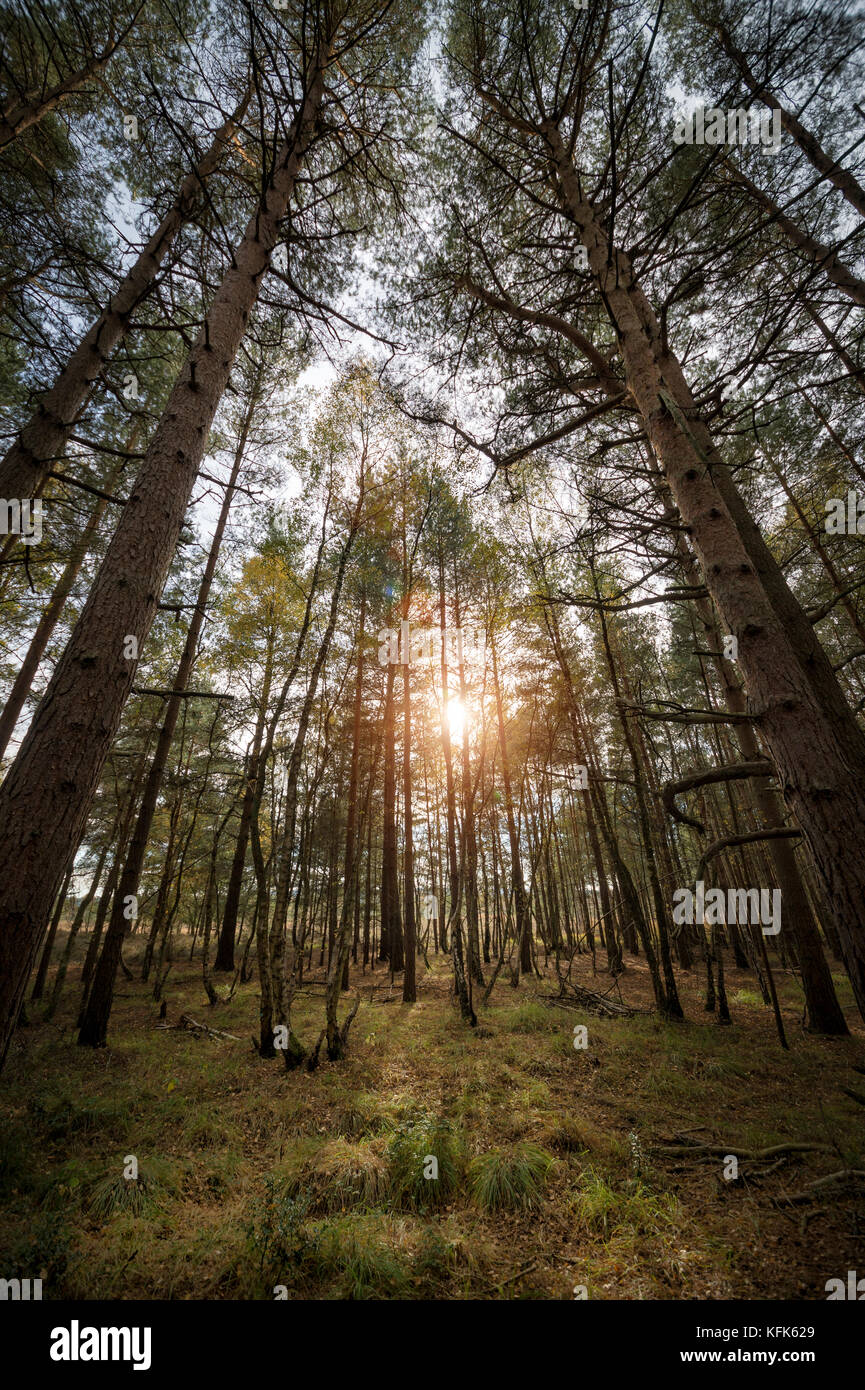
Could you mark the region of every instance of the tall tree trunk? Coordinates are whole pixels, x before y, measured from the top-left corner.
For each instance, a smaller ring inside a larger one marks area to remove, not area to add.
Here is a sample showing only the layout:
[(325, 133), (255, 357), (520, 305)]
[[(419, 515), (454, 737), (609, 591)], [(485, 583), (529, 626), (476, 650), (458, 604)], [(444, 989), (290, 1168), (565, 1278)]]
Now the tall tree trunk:
[[(149, 836), (178, 718), (195, 659), (209, 596), (259, 394), (261, 376), (260, 372), (251, 391), (223, 500), (174, 681), (173, 694), (169, 697), (140, 806), (137, 820), (120, 880), (105, 941), (78, 1038), (80, 1045), (103, 1046), (106, 1040), (115, 980), (123, 939), (128, 928), (130, 901), (137, 899), (139, 882)], [(150, 953), (145, 955), (145, 970), (149, 967)]]
[[(99, 498), (80, 536), (74, 542), (64, 569), (38, 622), (23, 662), (16, 676), (0, 717), (0, 759), (5, 752), (29, 693), (48, 644), (100, 525), (107, 505), (107, 499)], [(105, 490), (112, 491), (124, 465), (121, 461), (109, 474)], [(126, 447), (130, 452), (134, 449), (138, 431), (137, 426), (131, 433)]]
[[(411, 758), (411, 690), (410, 643), (407, 639), (402, 670), (403, 688), (403, 792), (404, 822), (403, 826), (404, 848), (403, 855), (405, 922), (403, 1002), (416, 1002), (416, 972), (417, 938), (415, 894)], [(408, 622), (404, 630), (408, 638)]]
[[(438, 550), (439, 614), (441, 653), (440, 661), (441, 665), (442, 708), (441, 727), (446, 779), (446, 815), (449, 882), (449, 896), (452, 903), (455, 896), (458, 867), (456, 841), (456, 809), (452, 749), (448, 712), (449, 689), (448, 682), (446, 602), (444, 580), (444, 559), (443, 548), (440, 541)], [(441, 920), (444, 924), (444, 908), (442, 904)]]
[(26, 498), (40, 495), (47, 473), (63, 452), (77, 417), (93, 385), (130, 328), (132, 315), (144, 298), (152, 291), (161, 266), (175, 238), (200, 205), (203, 185), (216, 168), (250, 99), (247, 93), (237, 112), (218, 129), (205, 156), (181, 184), (179, 195), (97, 319), (79, 343), (0, 464), (0, 496)]
[(0, 916), (6, 927), (0, 938), (0, 1065), (4, 1061), (29, 972), (48, 913), (82, 835), (92, 798), (134, 680), (137, 662), (126, 655), (130, 636), (142, 645), (151, 625), (180, 533), (210, 428), (277, 240), (279, 227), (291, 200), (302, 159), (312, 137), (323, 93), (323, 57), (317, 57), (298, 120), (278, 156), (270, 183), (214, 299), (196, 343), (173, 390), (88, 599), (14, 763), (0, 789)]
[(579, 180), (557, 126), (549, 125), (546, 133), (562, 201), (578, 226), (617, 333), (629, 385), (683, 521), (695, 547), (705, 580), (728, 631), (736, 636), (750, 707), (763, 733), (780, 778), (784, 798), (803, 833), (829, 901), (833, 902), (845, 964), (859, 994), (865, 993), (865, 861), (848, 828), (865, 820), (865, 738), (807, 618), (750, 516), (696, 408), (678, 360), (664, 346), (658, 323), (625, 255), (615, 250), (610, 264), (608, 238), (580, 190)]
[[(275, 1055), (273, 1032), (273, 1009), (274, 1003), (270, 962), (269, 910), (270, 894), (268, 872), (261, 841), (260, 812), (265, 790), (268, 764), (272, 753), (277, 727), (290, 691), (299, 673), (326, 550), (331, 498), (329, 496), (322, 520), (321, 534), (306, 599), (303, 617), (297, 639), (290, 669), (284, 681), (268, 724), (266, 737), (258, 759), (250, 819), (250, 845), (256, 880), (256, 897), (254, 914), (256, 951), (260, 983), (259, 1036), (258, 1048), (261, 1056), (269, 1058)], [(271, 647), (268, 664), (273, 660)]]
[[(351, 882), (358, 883), (354, 874), (355, 842), (357, 822), (357, 809), (362, 699), (363, 695), (364, 649), (366, 610), (366, 587), (361, 591), (361, 602), (358, 624), (356, 673), (353, 707), (351, 759), (347, 800), (344, 881), (343, 895), (349, 894)], [(347, 988), (347, 980), (342, 980), (342, 988)], [(358, 956), (355, 948), (355, 961)]]
[(492, 661), (492, 669), (498, 726), (499, 748), (502, 765), (502, 781), (511, 860), (511, 875), (515, 904), (515, 925), (518, 947), (516, 972), (530, 973), (532, 968), (531, 947), (531, 922), (530, 905), (525, 891), (520, 842), (515, 819), (509, 753), (504, 715), (495, 638), (491, 633), (490, 642)]
[(318, 691), (319, 680), (326, 661), (336, 627), (339, 605), (347, 567), (362, 515), (365, 493), (365, 459), (362, 464), (357, 501), (352, 514), (347, 535), (340, 552), (326, 627), (311, 670), (300, 714), (287, 772), (283, 827), (277, 852), (277, 880), (270, 940), (271, 976), (274, 1023), (284, 1023), (283, 982), (286, 974), (293, 980), (296, 956), (292, 947), (288, 969), (284, 965), (286, 922), (295, 861), (294, 848), (297, 813), (298, 786), (307, 732)]
[[(785, 923), (790, 923), (799, 952), (809, 1029), (833, 1035), (844, 1035), (849, 1031), (837, 997), (821, 944), (817, 925), (795, 857), (794, 849), (788, 840), (776, 839), (769, 842), (769, 852), (781, 891)], [(697, 598), (695, 608), (728, 710), (737, 716), (747, 712), (747, 701), (733, 664), (724, 654), (722, 638), (712, 604), (707, 598)], [(757, 777), (753, 784), (758, 809), (765, 828), (781, 827), (785, 822), (785, 809), (782, 801), (767, 777)], [(754, 761), (762, 755), (754, 727), (749, 723), (737, 723), (735, 737), (743, 760)], [(687, 583), (694, 587), (700, 578), (694, 557), (681, 533), (677, 531), (674, 544)], [(669, 490), (662, 481), (658, 487), (663, 502), (671, 501)], [(865, 996), (856, 993), (860, 1011), (865, 1007)]]
[[(670, 936), (668, 924), (671, 905), (666, 903), (662, 894), (653, 841), (642, 769), (629, 720), (623, 710), (623, 703), (616, 666), (612, 651), (603, 605), (599, 603), (598, 610), (603, 642), (620, 725), (628, 752), (636, 794), (638, 818), (656, 919), (665, 997), (663, 1011), (669, 1018), (680, 1019), (684, 1017), (678, 993), (670, 950)], [(593, 574), (596, 598), (600, 599), (597, 583)]]
[[(587, 786), (583, 800), (588, 841), (595, 864), (601, 908), (600, 930), (607, 954), (609, 971), (614, 976), (622, 973), (623, 967), (621, 948), (616, 936), (612, 901), (609, 890), (606, 865), (601, 850), (591, 788)], [(583, 746), (582, 730), (579, 723), (577, 699), (569, 663), (563, 645), (556, 614), (547, 606), (544, 610), (545, 624), (564, 682), (575, 755), (586, 768), (588, 777), (588, 752)]]
[(31, 993), (31, 1000), (36, 1001), (41, 999), (44, 991), (44, 987), (54, 943), (74, 870), (74, 865), (68, 872), (59, 893), (40, 960), (35, 981)]
[(396, 795), (395, 708), (394, 692), (395, 664), (390, 661), (387, 668), (383, 732), (384, 736), (383, 840), (382, 848), (380, 958), (388, 961), (393, 973), (403, 969), (403, 939), (397, 867)]
[(273, 672), (273, 647), (269, 645), (267, 654), (254, 735), (245, 776), (240, 818), (214, 967), (215, 972), (230, 972), (234, 970), (235, 934), (254, 803), (262, 741), (265, 727)]

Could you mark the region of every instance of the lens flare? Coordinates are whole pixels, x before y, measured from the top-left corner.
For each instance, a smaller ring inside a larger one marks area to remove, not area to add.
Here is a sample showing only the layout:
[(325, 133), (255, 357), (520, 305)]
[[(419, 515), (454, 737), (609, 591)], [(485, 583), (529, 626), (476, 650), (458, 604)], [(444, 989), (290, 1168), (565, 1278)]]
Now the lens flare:
[(447, 714), (449, 731), (452, 739), (456, 740), (461, 739), (468, 720), (468, 712), (460, 699), (448, 701)]

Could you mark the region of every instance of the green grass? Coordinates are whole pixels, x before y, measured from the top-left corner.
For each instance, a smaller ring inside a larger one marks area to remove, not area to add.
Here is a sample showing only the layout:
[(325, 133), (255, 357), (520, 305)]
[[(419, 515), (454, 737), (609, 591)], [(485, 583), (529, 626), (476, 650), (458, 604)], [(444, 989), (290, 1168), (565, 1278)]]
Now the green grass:
[(541, 1204), (549, 1170), (554, 1160), (546, 1151), (531, 1143), (521, 1143), (508, 1150), (496, 1149), (475, 1157), (469, 1167), (469, 1189), (473, 1200), (485, 1211), (532, 1209)]
[[(116, 1002), (108, 1048), (95, 1052), (75, 1046), (73, 987), (53, 1024), (36, 1022), (16, 1039), (0, 1098), (0, 1244), (12, 1278), (47, 1272), (46, 1298), (271, 1298), (278, 1283), (294, 1298), (571, 1298), (577, 1282), (599, 1298), (801, 1297), (820, 1292), (823, 1265), (848, 1268), (857, 1197), (843, 1193), (810, 1223), (808, 1241), (785, 1245), (785, 1261), (767, 1269), (759, 1250), (790, 1235), (790, 1220), (772, 1200), (841, 1164), (862, 1168), (862, 1110), (841, 1088), (862, 1086), (852, 1066), (864, 1064), (861, 1028), (851, 1040), (817, 1039), (801, 1032), (798, 985), (778, 972), (791, 1050), (780, 1049), (768, 1011), (741, 1003), (732, 1030), (702, 1013), (700, 972), (680, 978), (688, 1021), (674, 1026), (646, 1013), (627, 1019), (588, 1019), (589, 1049), (581, 1054), (571, 1047), (575, 1014), (540, 1002), (555, 982), (525, 978), (516, 994), (505, 981), (470, 1032), (455, 1014), (446, 961), (433, 959), (433, 971), (420, 973), (417, 1005), (362, 1003), (344, 1062), (292, 1074), (257, 1057), (247, 1041), (257, 1024), (256, 982), (240, 987), (231, 1003), (204, 1014), (199, 966), (178, 959), (167, 989), (170, 1022), (185, 1010), (239, 1036), (238, 1043), (155, 1029), (158, 1011), (138, 981), (126, 982)], [(800, 1156), (747, 1192), (719, 1185), (705, 1164), (665, 1159), (661, 1137), (686, 1131), (707, 1140), (757, 1148), (787, 1139), (825, 1141), (832, 1153)], [(314, 1042), (323, 1021), (320, 990), (297, 995), (292, 1020), (299, 1037)], [(648, 1006), (646, 971), (638, 965), (621, 982), (625, 1000)], [(122, 1178), (123, 1156), (138, 1154), (142, 1179), (135, 1185)], [(754, 988), (753, 977), (731, 971), (730, 993)], [(424, 1177), (429, 1155), (438, 1159), (438, 1179)], [(587, 962), (579, 982), (599, 988)]]
[(411, 1269), (405, 1256), (391, 1238), (367, 1221), (355, 1218), (343, 1218), (320, 1225), (316, 1231), (316, 1247), (310, 1263), (317, 1277), (329, 1284), (331, 1298), (357, 1300), (405, 1297), (410, 1288)]
[(105, 1222), (119, 1214), (132, 1216), (153, 1215), (159, 1211), (168, 1195), (177, 1190), (178, 1180), (172, 1165), (162, 1160), (151, 1159), (139, 1165), (137, 1177), (126, 1177), (122, 1171), (107, 1174), (93, 1183), (86, 1197), (87, 1212), (97, 1221)]
[(389, 1193), (395, 1208), (420, 1210), (443, 1205), (456, 1193), (461, 1176), (462, 1162), (459, 1140), (449, 1123), (427, 1115), (401, 1122), (394, 1129), (388, 1148), (389, 1174)]
[(581, 1177), (571, 1203), (574, 1214), (589, 1232), (601, 1235), (605, 1240), (625, 1229), (632, 1234), (650, 1234), (672, 1223), (677, 1215), (677, 1201), (672, 1195), (654, 1193), (638, 1179), (622, 1189), (615, 1188), (609, 1180), (592, 1168)]

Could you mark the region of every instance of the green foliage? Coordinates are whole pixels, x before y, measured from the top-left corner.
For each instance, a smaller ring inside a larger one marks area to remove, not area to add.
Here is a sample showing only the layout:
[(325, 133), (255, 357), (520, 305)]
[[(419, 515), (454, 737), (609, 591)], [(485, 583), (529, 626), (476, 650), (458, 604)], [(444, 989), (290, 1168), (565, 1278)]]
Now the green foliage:
[[(461, 1167), (460, 1147), (456, 1136), (447, 1122), (428, 1115), (403, 1121), (396, 1125), (388, 1149), (391, 1201), (396, 1208), (421, 1209), (446, 1203), (457, 1188)], [(424, 1169), (430, 1155), (438, 1161), (438, 1178), (425, 1178)]]
[(416, 1276), (424, 1280), (432, 1278), (446, 1278), (456, 1261), (456, 1253), (452, 1242), (448, 1241), (435, 1225), (425, 1225), (422, 1230), (420, 1242), (413, 1261), (413, 1269)]
[(626, 1190), (616, 1190), (605, 1177), (590, 1168), (580, 1179), (580, 1186), (572, 1205), (576, 1214), (589, 1230), (606, 1238), (627, 1227), (633, 1232), (646, 1234), (654, 1232), (671, 1223), (677, 1213), (678, 1203), (672, 1195), (654, 1193), (640, 1180), (630, 1183)]
[(138, 1216), (155, 1214), (162, 1206), (166, 1197), (177, 1188), (176, 1177), (170, 1165), (162, 1160), (150, 1160), (147, 1167), (140, 1165), (137, 1179), (125, 1178), (122, 1173), (104, 1176), (93, 1184), (86, 1201), (90, 1214), (97, 1220), (106, 1221), (119, 1214)]
[(534, 1144), (525, 1142), (506, 1150), (500, 1149), (492, 1150), (473, 1159), (469, 1167), (469, 1187), (472, 1198), (480, 1207), (489, 1212), (503, 1209), (524, 1210), (538, 1207), (541, 1203), (549, 1170), (554, 1160), (550, 1154)]
[(310, 1206), (309, 1198), (303, 1194), (295, 1196), (269, 1175), (265, 1181), (263, 1194), (256, 1202), (252, 1221), (247, 1230), (248, 1243), (265, 1285), (291, 1282), (305, 1264), (317, 1251), (319, 1238), (306, 1227)]
[(374, 1096), (359, 1093), (353, 1096), (342, 1108), (337, 1119), (337, 1126), (339, 1134), (344, 1137), (357, 1138), (380, 1130), (384, 1124), (384, 1118), (379, 1114), (377, 1103)]
[(317, 1233), (317, 1248), (310, 1261), (317, 1276), (329, 1280), (332, 1297), (356, 1300), (404, 1297), (409, 1290), (409, 1269), (401, 1261), (390, 1242), (365, 1221), (347, 1217), (320, 1224)]
[(519, 1034), (527, 1034), (558, 1031), (560, 1025), (559, 1020), (550, 1010), (540, 1003), (528, 1002), (523, 1004), (517, 1009), (510, 1012), (507, 1020), (509, 1031)]
[(351, 1143), (339, 1138), (321, 1148), (288, 1179), (289, 1190), (297, 1194), (304, 1193), (312, 1207), (319, 1211), (332, 1212), (355, 1206), (376, 1206), (385, 1195), (388, 1183), (387, 1164), (380, 1146), (369, 1142)]
[(582, 1117), (566, 1115), (554, 1118), (544, 1126), (544, 1140), (551, 1148), (567, 1152), (583, 1152), (605, 1147), (609, 1141), (592, 1122)]

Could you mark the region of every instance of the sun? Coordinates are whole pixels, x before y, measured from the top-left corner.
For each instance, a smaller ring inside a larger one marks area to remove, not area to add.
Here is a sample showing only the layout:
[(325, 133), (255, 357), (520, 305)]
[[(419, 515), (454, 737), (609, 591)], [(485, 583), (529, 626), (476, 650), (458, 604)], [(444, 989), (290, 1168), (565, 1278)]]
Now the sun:
[(461, 700), (455, 699), (448, 702), (447, 713), (449, 732), (452, 739), (458, 739), (462, 737), (468, 718), (467, 710)]

